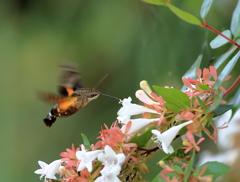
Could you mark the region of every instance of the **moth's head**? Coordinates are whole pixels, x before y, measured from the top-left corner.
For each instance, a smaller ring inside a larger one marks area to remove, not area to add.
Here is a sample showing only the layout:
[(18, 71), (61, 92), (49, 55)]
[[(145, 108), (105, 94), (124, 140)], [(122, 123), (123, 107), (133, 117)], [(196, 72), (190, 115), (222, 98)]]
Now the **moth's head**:
[(102, 92), (92, 89), (87, 92), (85, 94), (88, 99), (88, 101), (91, 101), (98, 98), (101, 93)]

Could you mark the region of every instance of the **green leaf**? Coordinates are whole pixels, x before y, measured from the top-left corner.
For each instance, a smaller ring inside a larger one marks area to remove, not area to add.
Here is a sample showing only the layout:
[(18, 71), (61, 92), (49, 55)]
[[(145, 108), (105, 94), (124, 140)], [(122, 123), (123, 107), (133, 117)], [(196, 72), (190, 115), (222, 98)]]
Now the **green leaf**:
[[(210, 47), (213, 49), (215, 49), (224, 45), (229, 42), (228, 40), (220, 35), (217, 36), (217, 37), (213, 39), (210, 43)], [(222, 33), (222, 34), (231, 39), (231, 34), (230, 30), (226, 30), (220, 33)]]
[(233, 99), (233, 106), (239, 108), (240, 106), (240, 90), (239, 88)]
[(162, 182), (167, 181), (163, 179), (160, 175), (161, 174), (157, 174), (153, 180), (150, 182)]
[(182, 110), (176, 105), (174, 104), (176, 103), (165, 103), (165, 105), (170, 111), (175, 112), (179, 112)]
[(89, 141), (87, 137), (82, 133), (81, 134), (81, 135), (83, 139), (83, 143), (86, 149), (91, 149)]
[(197, 96), (198, 101), (201, 106), (206, 110), (208, 109), (208, 108), (201, 99)]
[(150, 4), (159, 5), (166, 5), (166, 4), (165, 0), (142, 0), (142, 1)]
[(195, 150), (194, 150), (191, 157), (190, 161), (185, 171), (185, 173), (184, 177), (183, 182), (187, 182), (191, 173), (192, 168), (194, 163), (195, 157)]
[(174, 112), (178, 112), (182, 110), (186, 109), (190, 107), (190, 100), (188, 96), (184, 93), (176, 89), (170, 88), (165, 88), (157, 86), (153, 86), (153, 87), (162, 98), (163, 96), (163, 98), (166, 103), (166, 107), (172, 111)]
[[(200, 67), (201, 62), (203, 55), (201, 55), (203, 54), (199, 55), (194, 63), (189, 69), (183, 76), (184, 77), (188, 79), (190, 78), (194, 79), (197, 78), (197, 71)], [(184, 85), (181, 90), (184, 91), (182, 90), (186, 90), (186, 86)]]
[(210, 88), (206, 85), (202, 84), (198, 84), (199, 87), (203, 90), (210, 90)]
[(214, 65), (214, 66), (217, 70), (226, 60), (227, 58), (228, 60), (228, 58), (237, 48), (237, 46), (235, 46), (233, 47), (219, 58), (218, 60)]
[(204, 0), (202, 5), (201, 8), (200, 14), (202, 18), (202, 19), (206, 19), (205, 18), (212, 4), (213, 0)]
[(136, 143), (136, 141), (138, 137), (138, 132), (135, 132), (134, 136), (126, 143)]
[(191, 14), (180, 9), (172, 5), (173, 4), (166, 3), (167, 7), (175, 14), (180, 18), (185, 21), (191, 24), (200, 25), (201, 27), (201, 21)]
[(231, 29), (232, 34), (236, 37), (238, 36), (237, 33), (240, 28), (240, 1), (238, 1), (238, 2), (232, 16), (231, 26), (230, 30)]
[(228, 166), (222, 163), (215, 161), (210, 161), (212, 162), (207, 162), (198, 167), (196, 170), (202, 171), (203, 168), (206, 164), (207, 166), (207, 167), (206, 171), (205, 171), (203, 176), (208, 175), (213, 175), (213, 180), (215, 180), (219, 177), (228, 172), (231, 170), (231, 167)]
[(174, 171), (178, 172), (179, 173), (183, 173), (183, 169), (179, 166), (178, 165), (174, 165), (173, 167)]
[(233, 99), (233, 104), (232, 113), (231, 117), (229, 121), (230, 122), (233, 117), (238, 109), (239, 109), (240, 105), (240, 90), (239, 88), (235, 95)]
[(140, 146), (140, 148), (145, 146), (152, 136), (153, 135), (151, 131), (154, 129), (156, 129), (156, 128), (155, 126), (151, 126), (148, 130), (146, 130), (143, 134), (138, 137), (137, 138), (135, 142), (136, 143), (139, 148)]
[(233, 107), (233, 105), (221, 104), (214, 110), (215, 116), (213, 117), (219, 116), (232, 109)]
[(217, 90), (221, 85), (224, 81), (226, 77), (227, 77), (234, 67), (237, 62), (240, 55), (240, 50), (228, 63), (222, 71), (218, 77), (214, 86), (214, 89)]
[(206, 112), (209, 113), (213, 111), (219, 106), (222, 99), (223, 94), (221, 91), (214, 100), (212, 105), (208, 108)]
[[(207, 125), (207, 127), (210, 127), (211, 123), (213, 123), (213, 119), (212, 121), (213, 117), (213, 115), (210, 115), (208, 119), (208, 121), (207, 119), (204, 123), (208, 124)], [(206, 126), (206, 125), (205, 124), (205, 126)]]

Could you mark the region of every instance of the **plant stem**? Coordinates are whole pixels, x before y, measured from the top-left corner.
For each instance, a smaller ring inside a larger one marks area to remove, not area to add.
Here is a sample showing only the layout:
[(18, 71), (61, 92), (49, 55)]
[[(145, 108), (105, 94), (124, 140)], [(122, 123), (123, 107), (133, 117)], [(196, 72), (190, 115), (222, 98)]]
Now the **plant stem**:
[(210, 27), (210, 26), (205, 23), (207, 22), (204, 22), (200, 24), (204, 27), (205, 27), (214, 32), (228, 40), (229, 42), (235, 45), (240, 49), (240, 45), (238, 44), (233, 40), (227, 37), (217, 30), (212, 27)]
[(223, 97), (224, 97), (232, 91), (234, 87), (238, 84), (240, 80), (240, 75), (230, 87), (223, 95)]
[[(140, 154), (141, 155), (145, 155), (145, 154), (149, 155), (150, 153), (159, 149), (159, 147), (154, 147), (154, 148), (146, 150), (145, 150), (146, 151)], [(140, 150), (144, 150), (143, 149), (140, 148)]]

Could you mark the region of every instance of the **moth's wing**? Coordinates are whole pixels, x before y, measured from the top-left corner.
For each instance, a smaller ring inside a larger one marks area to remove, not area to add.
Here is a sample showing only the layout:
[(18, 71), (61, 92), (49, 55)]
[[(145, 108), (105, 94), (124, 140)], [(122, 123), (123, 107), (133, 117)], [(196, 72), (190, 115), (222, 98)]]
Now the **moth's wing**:
[(53, 94), (45, 93), (39, 93), (39, 95), (40, 99), (41, 99), (47, 102), (58, 104), (58, 108), (62, 110), (66, 110), (67, 109), (76, 102), (78, 98), (77, 97), (59, 96)]
[(68, 99), (68, 98), (72, 98), (71, 97), (65, 96), (61, 96), (49, 93), (38, 92), (38, 95), (40, 99), (50, 103), (58, 103), (58, 104), (62, 103)]
[(83, 87), (81, 84), (80, 76), (77, 67), (77, 65), (72, 63), (64, 63), (60, 65), (60, 69), (59, 80), (60, 83), (58, 87), (58, 91), (61, 95), (66, 96), (68, 96), (72, 94), (76, 89), (83, 88)]

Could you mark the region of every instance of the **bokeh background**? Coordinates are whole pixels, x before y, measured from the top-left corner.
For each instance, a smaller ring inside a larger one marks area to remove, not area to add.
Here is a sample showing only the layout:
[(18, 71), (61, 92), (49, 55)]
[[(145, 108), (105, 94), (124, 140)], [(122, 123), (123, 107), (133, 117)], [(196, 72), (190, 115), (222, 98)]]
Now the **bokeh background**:
[[(198, 26), (187, 24), (170, 12), (167, 8), (150, 5), (138, 0), (72, 0), (68, 1), (58, 0), (2, 0), (0, 4), (0, 74), (1, 92), (0, 97), (1, 101), (0, 144), (1, 150), (0, 181), (10, 182), (15, 181), (39, 181), (39, 176), (33, 173), (39, 167), (37, 161), (41, 160), (48, 163), (60, 158), (59, 153), (71, 147), (72, 142), (77, 147), (82, 141), (80, 134), (84, 133), (93, 144), (104, 122), (109, 126), (116, 120), (118, 110), (121, 106), (116, 100), (102, 96), (69, 118), (58, 119), (51, 129), (47, 128), (42, 121), (53, 105), (42, 102), (37, 98), (36, 91), (43, 91), (56, 93), (58, 66), (62, 61), (71, 61), (79, 64), (79, 70), (82, 76), (83, 86), (92, 88), (104, 75), (109, 74), (108, 78), (97, 88), (103, 92), (121, 98), (131, 96), (134, 103), (138, 102), (134, 95), (139, 86), (139, 82), (144, 79), (148, 80), (149, 84), (162, 86), (167, 85), (182, 88), (181, 76), (189, 69), (199, 54), (204, 54), (202, 68), (207, 66), (212, 57), (217, 57), (229, 48), (229, 44), (220, 49), (214, 50), (209, 49), (209, 42), (217, 35)], [(238, 0), (217, 0), (214, 4), (208, 16), (208, 24), (221, 31), (229, 28), (232, 13)], [(198, 17), (202, 1), (181, 0), (183, 1), (172, 0), (172, 3), (184, 10), (188, 11)], [(157, 158), (149, 162), (151, 172), (145, 176), (146, 181), (151, 179), (160, 171), (156, 166)], [(231, 81), (239, 74), (239, 65), (237, 65)], [(211, 140), (209, 145), (214, 144)]]

